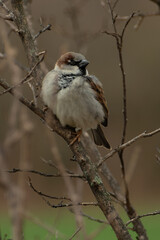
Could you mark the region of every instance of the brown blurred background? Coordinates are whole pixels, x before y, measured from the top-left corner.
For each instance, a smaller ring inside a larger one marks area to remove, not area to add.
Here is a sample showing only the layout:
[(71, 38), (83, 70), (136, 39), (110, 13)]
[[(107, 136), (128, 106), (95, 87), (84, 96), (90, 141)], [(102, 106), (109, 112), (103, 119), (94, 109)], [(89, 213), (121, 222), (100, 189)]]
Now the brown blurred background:
[[(97, 0), (74, 1), (68, 0), (34, 0), (31, 5), (32, 11), (33, 25), (36, 33), (42, 28), (40, 25), (40, 17), (43, 25), (52, 24), (52, 30), (41, 34), (38, 39), (38, 43), (39, 51), (46, 50), (47, 52), (45, 59), (46, 66), (50, 71), (54, 66), (55, 62), (63, 52), (70, 51), (77, 51), (83, 53), (90, 62), (88, 69), (91, 74), (94, 74), (102, 81), (109, 108), (109, 127), (104, 131), (113, 148), (120, 144), (122, 132), (123, 119), (122, 110), (122, 79), (119, 67), (118, 54), (114, 38), (103, 34), (102, 31), (106, 29), (112, 31), (111, 20), (106, 7), (103, 7), (103, 1)], [(127, 83), (127, 100), (128, 116), (127, 141), (145, 130), (150, 131), (160, 127), (160, 69), (159, 65), (160, 61), (160, 17), (146, 17), (137, 30), (133, 29), (137, 22), (136, 18), (132, 20), (126, 32), (125, 36), (123, 53)], [(125, 152), (125, 161), (126, 167), (131, 173), (131, 178), (129, 183), (132, 200), (139, 204), (157, 204), (160, 200), (159, 180), (160, 182), (160, 166), (156, 161), (157, 148), (160, 147), (160, 136), (158, 134), (150, 138), (140, 140), (130, 147)], [(29, 149), (26, 167), (50, 173), (54, 170), (43, 163), (40, 158), (52, 159), (48, 134), (46, 128), (34, 114), (27, 110), (27, 112), (34, 128), (29, 138)], [(62, 180), (24, 174), (27, 196), (30, 206), (37, 204), (44, 204), (36, 194), (27, 186), (27, 175), (32, 176), (32, 180), (39, 190), (56, 195), (65, 195), (66, 191)], [(133, 1), (121, 0), (117, 6), (117, 13), (122, 16), (129, 15), (134, 11), (140, 11), (144, 13), (151, 13), (157, 11), (157, 6), (149, 0)], [(8, 125), (13, 97), (7, 94), (0, 97), (0, 144), (3, 144), (6, 135), (8, 131)], [(71, 154), (65, 142), (55, 134), (61, 156), (66, 167), (73, 170), (78, 171), (76, 163), (70, 161)], [(22, 45), (18, 36), (12, 32), (9, 36), (10, 41), (17, 53), (15, 60), (23, 66), (27, 66), (26, 57)], [(19, 167), (19, 159), (24, 153), (20, 144), (15, 144), (9, 152), (7, 158), (9, 169)], [(108, 160), (108, 164), (117, 179), (121, 182), (121, 175), (119, 157), (115, 156)], [(6, 59), (0, 59), (0, 74), (2, 78), (11, 83), (12, 73), (8, 67), (8, 63)], [(85, 183), (84, 200), (90, 200), (92, 195), (87, 190), (88, 188)], [(1, 206), (5, 206), (5, 199), (2, 189), (0, 189), (0, 200)], [(0, 52), (3, 52), (3, 41), (0, 40)], [(123, 21), (119, 21), (118, 26), (120, 30), (124, 23)], [(17, 181), (17, 176), (24, 173), (18, 173), (11, 177)], [(107, 150), (101, 150), (104, 156)], [(17, 127), (21, 123), (17, 119)], [(75, 5), (80, 3), (78, 10)], [(5, 25), (8, 32), (9, 32), (8, 26)], [(76, 17), (72, 14), (76, 12)], [(29, 94), (28, 91), (23, 94)]]

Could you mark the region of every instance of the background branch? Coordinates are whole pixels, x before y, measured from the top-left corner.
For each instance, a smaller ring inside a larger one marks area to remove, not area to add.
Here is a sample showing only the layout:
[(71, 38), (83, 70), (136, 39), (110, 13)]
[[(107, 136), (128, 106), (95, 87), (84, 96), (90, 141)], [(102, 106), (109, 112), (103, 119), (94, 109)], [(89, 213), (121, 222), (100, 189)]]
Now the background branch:
[(136, 216), (136, 217), (130, 220), (126, 223), (127, 227), (130, 223), (132, 223), (138, 219), (145, 217), (151, 216), (160, 215), (160, 211), (157, 210), (157, 211), (150, 213), (145, 214)]
[[(114, 13), (114, 10), (111, 4), (110, 0), (107, 0), (107, 2), (111, 17), (113, 29), (113, 33), (109, 33), (108, 31), (104, 32), (115, 38), (119, 59), (119, 64), (121, 72), (122, 77), (123, 95), (123, 106), (122, 110), (123, 114), (123, 128), (121, 141), (121, 145), (124, 144), (126, 138), (127, 124), (128, 119), (127, 118), (127, 96), (126, 79), (126, 75), (124, 66), (123, 55), (123, 43), (124, 35), (128, 25), (133, 17), (134, 13), (131, 14), (126, 21), (122, 29), (121, 33), (118, 33), (116, 22), (117, 16), (118, 15)], [(126, 211), (129, 217), (132, 218), (134, 217), (132, 216), (136, 216), (136, 212), (132, 205), (131, 204), (129, 191), (128, 184), (126, 178), (126, 173), (123, 154), (124, 152), (124, 148), (123, 148), (118, 151), (118, 155), (120, 160), (121, 165), (122, 177), (125, 189), (125, 201)], [(141, 220), (137, 220), (137, 222), (134, 222), (134, 228), (138, 235), (140, 239), (142, 238), (146, 240), (148, 239), (146, 232), (143, 225), (140, 221)]]

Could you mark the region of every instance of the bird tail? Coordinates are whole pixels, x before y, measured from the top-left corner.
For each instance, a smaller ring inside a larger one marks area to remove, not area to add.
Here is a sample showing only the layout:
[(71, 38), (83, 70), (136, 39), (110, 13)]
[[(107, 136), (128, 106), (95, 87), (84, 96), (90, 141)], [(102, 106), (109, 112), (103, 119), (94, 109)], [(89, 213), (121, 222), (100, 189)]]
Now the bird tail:
[(102, 145), (107, 148), (109, 149), (111, 148), (110, 145), (105, 137), (103, 132), (99, 124), (97, 127), (97, 129), (92, 129), (92, 132), (95, 144), (99, 146), (103, 146)]

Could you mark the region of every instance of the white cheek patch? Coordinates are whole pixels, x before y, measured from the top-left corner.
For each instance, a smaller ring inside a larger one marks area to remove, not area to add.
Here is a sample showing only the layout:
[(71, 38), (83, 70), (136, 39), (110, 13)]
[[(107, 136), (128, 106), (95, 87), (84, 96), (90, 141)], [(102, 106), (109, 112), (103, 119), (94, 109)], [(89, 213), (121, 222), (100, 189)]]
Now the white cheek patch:
[(57, 70), (61, 72), (61, 74), (65, 74), (63, 75), (68, 74), (66, 75), (75, 74), (76, 75), (81, 73), (81, 72), (78, 66), (66, 65), (61, 65), (61, 68), (59, 68), (56, 64), (55, 69), (56, 70)]

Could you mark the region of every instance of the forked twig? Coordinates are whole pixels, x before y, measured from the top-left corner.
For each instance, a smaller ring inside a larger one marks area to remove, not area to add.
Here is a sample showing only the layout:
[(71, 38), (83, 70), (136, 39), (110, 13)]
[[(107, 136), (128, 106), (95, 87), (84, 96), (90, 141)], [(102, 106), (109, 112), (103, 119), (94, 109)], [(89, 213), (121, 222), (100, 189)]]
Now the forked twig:
[[(38, 54), (43, 56), (41, 58), (38, 62), (37, 62), (25, 77), (18, 83), (10, 87), (1, 93), (0, 92), (0, 96), (4, 94), (9, 92), (15, 88), (27, 82), (27, 80), (32, 74), (36, 68), (44, 59), (45, 53), (47, 52), (44, 51)], [(31, 79), (32, 81), (32, 78)]]
[(93, 221), (100, 223), (106, 224), (110, 224), (108, 222), (100, 219), (96, 218), (93, 217), (83, 213), (84, 212), (79, 213), (84, 217), (85, 217), (90, 220)]
[[(122, 77), (123, 93), (123, 109), (122, 107), (123, 113), (123, 128), (120, 149), (119, 147), (115, 149), (110, 152), (110, 156), (117, 152), (120, 160), (121, 165), (122, 177), (125, 189), (125, 198), (126, 202), (125, 205), (126, 211), (129, 217), (132, 218), (136, 215), (136, 213), (130, 202), (129, 190), (128, 185), (126, 179), (126, 174), (123, 156), (123, 153), (126, 146), (124, 148), (123, 144), (125, 143), (127, 127), (127, 98), (126, 79), (126, 75), (124, 67), (123, 55), (122, 53), (123, 47), (123, 43), (124, 35), (128, 25), (133, 17), (135, 13), (132, 13), (129, 17), (125, 23), (121, 32), (122, 33), (119, 33), (116, 25), (117, 16), (114, 12), (114, 9), (112, 8), (110, 0), (106, 0), (109, 8), (113, 27), (113, 33), (109, 33), (108, 31), (104, 32), (114, 37), (116, 41), (117, 49), (119, 57), (119, 64), (121, 72)], [(148, 239), (146, 232), (140, 220), (136, 219), (138, 220), (134, 223), (134, 229), (137, 233), (140, 239), (142, 237), (146, 240)], [(102, 164), (103, 160), (98, 164), (99, 166)], [(144, 137), (143, 135), (139, 137)], [(133, 143), (136, 140), (134, 139)]]
[(48, 25), (39, 31), (33, 38), (33, 40), (37, 39), (40, 35), (41, 34), (48, 30), (50, 31), (52, 26), (53, 25), (49, 24)]
[[(98, 206), (98, 203), (94, 202), (82, 202), (72, 203), (72, 198), (63, 197), (59, 197), (51, 196), (47, 194), (42, 193), (42, 192), (37, 190), (33, 185), (30, 178), (28, 178), (29, 182), (28, 180), (29, 185), (32, 189), (35, 192), (42, 197), (42, 198), (50, 207), (55, 208), (71, 207), (74, 206)], [(57, 200), (61, 200), (62, 201), (58, 204), (51, 204), (48, 200), (47, 201), (44, 197)], [(63, 200), (70, 201), (71, 203), (64, 203), (62, 202)]]
[(115, 154), (121, 150), (126, 148), (130, 146), (138, 140), (142, 138), (145, 138), (150, 137), (160, 132), (160, 128), (157, 129), (151, 132), (147, 133), (146, 131), (138, 135), (127, 142), (110, 151), (97, 165), (98, 168), (109, 158), (113, 156)]
[[(41, 176), (48, 177), (62, 177), (62, 176), (60, 173), (56, 174), (50, 174), (41, 172), (36, 170), (30, 169), (24, 169), (14, 168), (11, 170), (6, 170), (6, 172), (11, 173), (23, 172), (36, 174)], [(77, 178), (84, 179), (84, 176), (82, 175), (72, 173), (68, 173), (64, 176), (63, 177), (68, 177)]]
[(126, 226), (135, 221), (138, 219), (145, 217), (151, 216), (160, 215), (160, 210), (157, 210), (157, 211), (150, 213), (145, 214), (136, 216), (136, 217), (130, 220), (126, 223)]
[(53, 208), (66, 208), (76, 206), (85, 206), (83, 207), (90, 206), (98, 206), (99, 204), (95, 202), (79, 202), (75, 204), (73, 203), (65, 203), (65, 204), (62, 202), (56, 205), (54, 204), (52, 204), (47, 200), (43, 197), (42, 198), (47, 204), (49, 206)]
[(64, 197), (57, 197), (51, 196), (47, 194), (42, 193), (42, 192), (37, 190), (33, 185), (31, 181), (31, 179), (32, 178), (28, 177), (28, 183), (30, 187), (31, 187), (33, 191), (37, 193), (38, 195), (52, 199), (60, 200), (64, 200), (71, 201), (71, 199), (63, 196)]
[[(124, 25), (121, 33), (118, 33), (116, 22), (117, 15), (115, 15), (113, 11), (114, 11), (111, 5), (110, 0), (107, 0), (108, 6), (110, 11), (113, 27), (114, 31), (111, 35), (115, 38), (119, 57), (119, 64), (122, 76), (123, 94), (123, 110), (122, 108), (123, 116), (123, 128), (121, 141), (121, 145), (124, 144), (126, 136), (127, 126), (127, 98), (126, 79), (126, 75), (124, 67), (123, 54), (122, 55), (123, 43), (124, 35), (128, 25), (133, 17), (135, 13), (132, 13), (127, 20)], [(118, 153), (121, 165), (122, 177), (124, 183), (125, 189), (125, 193), (126, 203), (129, 207), (130, 205), (129, 192), (128, 185), (126, 179), (126, 175), (124, 163), (123, 154), (124, 148), (120, 149), (119, 149)], [(106, 34), (108, 34), (110, 35), (109, 33)]]

